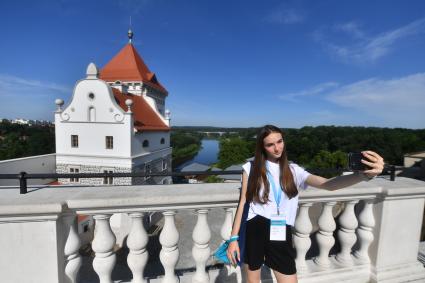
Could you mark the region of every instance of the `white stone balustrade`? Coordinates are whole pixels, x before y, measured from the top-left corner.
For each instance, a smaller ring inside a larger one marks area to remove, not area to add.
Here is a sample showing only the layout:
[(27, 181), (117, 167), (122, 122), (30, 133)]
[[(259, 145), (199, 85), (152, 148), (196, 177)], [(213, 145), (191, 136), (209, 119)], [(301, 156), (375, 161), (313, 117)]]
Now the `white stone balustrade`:
[(160, 242), (162, 246), (162, 249), (160, 253), (160, 259), (165, 271), (165, 274), (162, 281), (164, 283), (176, 283), (180, 281), (175, 274), (175, 267), (177, 263), (179, 256), (179, 251), (177, 246), (179, 238), (179, 234), (175, 224), (174, 215), (177, 213), (174, 211), (167, 211), (163, 213), (165, 220), (164, 226), (162, 231), (160, 235)]
[(192, 237), (194, 244), (192, 250), (192, 254), (196, 264), (196, 271), (192, 279), (192, 282), (197, 283), (209, 283), (209, 276), (206, 270), (206, 263), (210, 255), (211, 249), (210, 251), (209, 243), (211, 236), (210, 229), (207, 220), (208, 210), (204, 209), (196, 210), (197, 218), (197, 222), (194, 228)]
[(77, 276), (82, 260), (79, 254), (79, 250), (81, 242), (76, 229), (76, 214), (65, 214), (64, 219), (65, 229), (64, 227), (65, 232), (68, 231), (68, 235), (66, 241), (64, 250), (65, 258), (65, 281), (71, 283), (77, 282)]
[(368, 200), (364, 201), (364, 205), (363, 209), (359, 215), (359, 227), (357, 230), (357, 234), (360, 241), (359, 246), (360, 246), (358, 250), (354, 251), (354, 255), (358, 260), (359, 262), (367, 264), (370, 263), (370, 260), (368, 252), (370, 246), (374, 238), (373, 229), (375, 225), (375, 221), (373, 213), (373, 204), (374, 200)]
[(327, 202), (323, 204), (321, 215), (318, 220), (319, 232), (315, 235), (318, 243), (320, 255), (314, 259), (314, 262), (323, 269), (326, 269), (330, 267), (331, 263), (329, 259), (329, 253), (331, 249), (334, 245), (335, 241), (333, 233), (336, 228), (336, 224), (332, 213), (332, 209), (337, 202)]
[(99, 277), (100, 283), (112, 283), (112, 271), (116, 261), (116, 256), (113, 249), (116, 242), (116, 238), (111, 229), (109, 221), (111, 216), (110, 214), (101, 214), (97, 215), (94, 215), (95, 223), (95, 231), (94, 238), (92, 244), (92, 248), (95, 253), (95, 257), (93, 261), (93, 267)]
[(346, 266), (352, 266), (353, 262), (351, 255), (351, 250), (357, 239), (355, 232), (356, 227), (357, 229), (358, 223), (354, 211), (354, 207), (358, 200), (352, 200), (354, 201), (349, 201), (345, 203), (345, 207), (343, 212), (339, 218), (340, 230), (339, 228), (338, 234), (339, 242), (340, 240), (341, 249), (340, 253), (337, 254), (336, 259), (341, 265)]
[[(111, 273), (115, 263), (114, 243), (115, 239), (110, 227), (109, 218), (112, 213), (128, 213), (132, 219), (132, 226), (127, 242), (129, 249), (128, 264), (133, 274), (133, 282), (147, 282), (143, 275), (147, 260), (147, 236), (142, 224), (143, 212), (163, 211), (165, 221), (160, 237), (162, 248), (160, 258), (165, 270), (165, 275), (156, 279), (165, 282), (178, 282), (175, 269), (179, 256), (179, 236), (174, 219), (175, 213), (182, 209), (197, 210), (198, 222), (193, 229), (193, 255), (195, 259), (193, 266), (197, 265), (197, 272), (183, 274), (182, 282), (201, 282), (214, 281), (217, 273), (205, 271), (205, 254), (210, 250), (209, 227), (207, 219), (207, 211), (213, 208), (222, 208), (226, 211), (220, 233), (223, 239), (229, 238), (232, 220), (232, 213), (239, 197), (239, 183), (222, 183), (224, 184), (169, 185), (114, 187), (43, 188), (32, 191), (25, 196), (19, 195), (15, 189), (0, 189), (0, 246), (2, 250), (0, 257), (0, 273), (2, 282), (76, 282), (80, 259), (77, 254), (79, 243), (75, 228), (75, 214), (93, 215), (96, 222), (95, 236), (92, 245), (96, 255), (92, 265), (102, 282), (112, 282)], [(422, 264), (417, 261), (418, 246), (424, 206), (425, 186), (423, 182), (398, 177), (395, 182), (380, 179), (332, 192), (311, 188), (300, 193), (300, 207), (294, 230), (294, 242), (298, 255), (299, 282), (381, 282), (390, 279), (396, 282), (425, 281), (425, 272)], [(338, 238), (334, 240), (335, 221), (331, 211), (335, 203), (345, 203), (345, 208), (339, 218), (341, 228), (338, 232)], [(318, 249), (315, 259), (305, 258), (311, 246), (310, 237), (314, 226), (319, 228), (316, 234)], [(310, 208), (315, 202), (323, 204), (322, 213), (312, 218), (308, 217)], [(337, 239), (342, 251), (336, 256), (328, 254)], [(358, 201), (363, 207), (357, 218), (353, 207)], [(21, 272), (22, 262), (25, 262), (25, 272)], [(357, 239), (359, 245), (353, 245)]]
[(221, 236), (224, 242), (230, 238), (231, 234), (233, 219), (233, 209), (231, 208), (225, 208), (225, 218), (223, 224), (221, 228)]
[[(220, 234), (222, 238), (223, 242), (229, 239), (231, 235), (231, 233), (233, 221), (234, 216), (236, 212), (236, 208), (225, 208), (225, 216), (223, 224), (221, 228), (221, 232)], [(225, 267), (227, 276), (231, 276), (233, 274), (237, 275), (236, 276), (236, 281), (237, 283), (241, 283), (242, 281), (242, 276), (240, 266), (234, 267), (230, 265), (226, 265)]]
[(130, 216), (131, 220), (132, 220), (130, 232), (127, 239), (127, 247), (129, 248), (129, 252), (127, 260), (128, 265), (133, 274), (133, 278), (132, 282), (137, 283), (143, 283), (148, 282), (144, 279), (143, 275), (146, 264), (148, 260), (148, 254), (146, 248), (148, 241), (148, 236), (143, 225), (143, 213), (131, 213)]
[(299, 212), (295, 222), (295, 232), (293, 236), (293, 240), (297, 254), (296, 259), (296, 264), (298, 272), (302, 273), (307, 271), (306, 254), (310, 248), (311, 245), (310, 234), (312, 230), (312, 224), (308, 213), (309, 209), (312, 205), (312, 203), (301, 203), (299, 208)]

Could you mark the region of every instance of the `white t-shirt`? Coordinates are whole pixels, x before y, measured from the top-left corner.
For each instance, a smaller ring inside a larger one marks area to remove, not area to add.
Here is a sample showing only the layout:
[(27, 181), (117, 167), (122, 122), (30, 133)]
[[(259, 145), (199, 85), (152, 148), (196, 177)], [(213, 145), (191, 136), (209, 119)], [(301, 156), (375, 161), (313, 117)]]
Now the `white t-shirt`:
[[(251, 202), (248, 214), (247, 220), (251, 219), (257, 215), (260, 215), (266, 218), (270, 219), (270, 216), (277, 213), (277, 206), (272, 188), (270, 185), (269, 200), (266, 204)], [(280, 213), (285, 215), (287, 224), (293, 226), (295, 221), (298, 204), (298, 195), (289, 200), (284, 190), (282, 193), (279, 209)], [(307, 187), (306, 180), (310, 174), (301, 167), (294, 163), (290, 163), (289, 166), (294, 178), (295, 185), (299, 189), (306, 189)], [(271, 174), (278, 189), (280, 188), (279, 184), (280, 184), (279, 178), (280, 174), (279, 166), (280, 165), (266, 160), (266, 165)], [(249, 176), (252, 163), (248, 162), (241, 167), (247, 174)], [(263, 194), (264, 188), (263, 184), (260, 190), (260, 194)]]

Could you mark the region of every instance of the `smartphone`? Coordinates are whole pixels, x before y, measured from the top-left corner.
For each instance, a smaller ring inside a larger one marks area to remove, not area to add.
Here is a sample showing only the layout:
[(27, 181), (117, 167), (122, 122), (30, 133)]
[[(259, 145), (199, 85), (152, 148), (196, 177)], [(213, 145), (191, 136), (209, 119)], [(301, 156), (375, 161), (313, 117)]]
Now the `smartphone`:
[(361, 171), (370, 169), (370, 167), (366, 165), (361, 162), (362, 159), (366, 159), (361, 152), (350, 152), (348, 155), (348, 166), (350, 170), (355, 171)]

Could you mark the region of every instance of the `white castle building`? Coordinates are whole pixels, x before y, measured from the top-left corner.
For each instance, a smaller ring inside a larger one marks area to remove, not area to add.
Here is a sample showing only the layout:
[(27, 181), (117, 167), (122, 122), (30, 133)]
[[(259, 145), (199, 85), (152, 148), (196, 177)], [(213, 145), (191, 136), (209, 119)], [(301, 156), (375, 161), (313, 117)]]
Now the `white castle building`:
[[(113, 172), (117, 173), (132, 172), (144, 172), (148, 173), (165, 172), (171, 171), (170, 122), (170, 113), (165, 108), (165, 100), (168, 94), (167, 90), (159, 83), (155, 74), (150, 71), (132, 44), (133, 33), (129, 30), (129, 43), (108, 63), (99, 72), (95, 64), (90, 63), (87, 69), (86, 77), (76, 83), (70, 102), (64, 107), (64, 100), (56, 99), (57, 108), (55, 115), (56, 145), (56, 173), (98, 173)], [(146, 178), (78, 178), (60, 179), (60, 183), (101, 184), (167, 184), (171, 182), (171, 177), (148, 177)]]

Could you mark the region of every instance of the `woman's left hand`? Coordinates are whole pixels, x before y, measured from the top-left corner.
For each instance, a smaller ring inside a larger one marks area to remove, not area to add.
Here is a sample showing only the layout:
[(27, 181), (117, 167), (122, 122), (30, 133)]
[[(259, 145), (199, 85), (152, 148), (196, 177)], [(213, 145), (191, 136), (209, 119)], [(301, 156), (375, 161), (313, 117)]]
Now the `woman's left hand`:
[(378, 154), (375, 152), (371, 151), (367, 150), (369, 151), (363, 151), (362, 153), (365, 158), (366, 159), (362, 159), (362, 163), (370, 167), (371, 168), (362, 172), (365, 174), (369, 177), (374, 177), (382, 173), (384, 166), (384, 161), (382, 157)]

